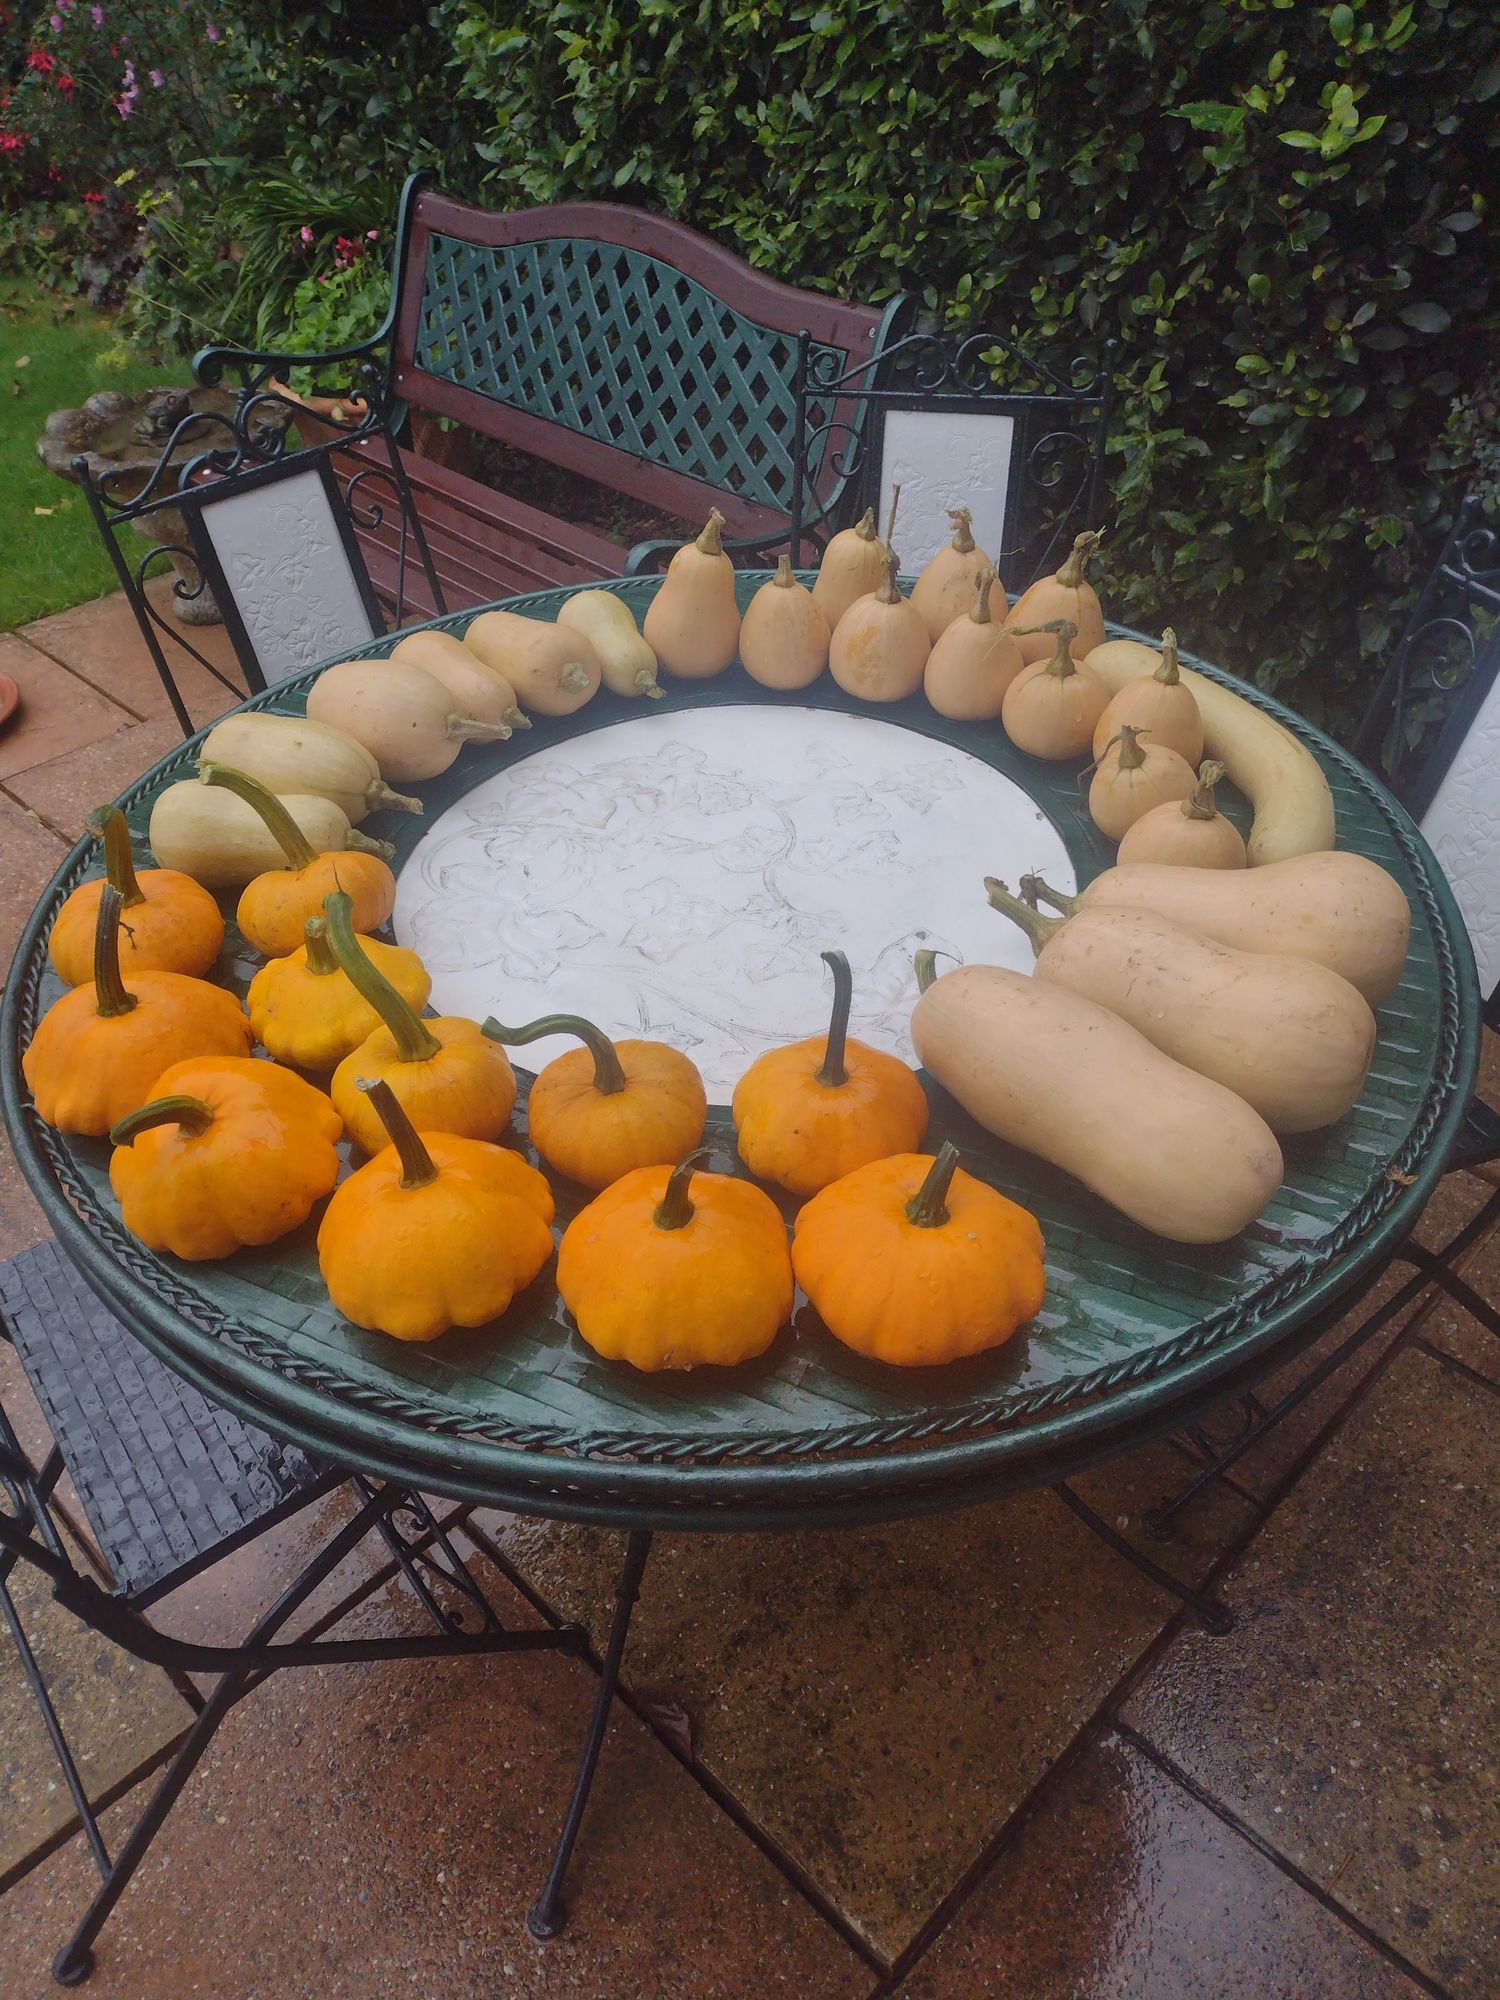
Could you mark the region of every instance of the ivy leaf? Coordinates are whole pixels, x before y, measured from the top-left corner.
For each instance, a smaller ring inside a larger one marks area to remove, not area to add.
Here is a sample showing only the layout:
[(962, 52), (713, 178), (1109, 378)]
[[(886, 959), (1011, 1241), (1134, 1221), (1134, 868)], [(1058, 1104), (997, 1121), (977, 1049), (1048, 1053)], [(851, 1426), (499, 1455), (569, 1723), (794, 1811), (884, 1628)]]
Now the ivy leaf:
[(1419, 302), (1402, 308), (1398, 316), (1406, 324), (1421, 332), (1436, 334), (1446, 331), (1452, 324), (1451, 316), (1443, 307), (1431, 302)]

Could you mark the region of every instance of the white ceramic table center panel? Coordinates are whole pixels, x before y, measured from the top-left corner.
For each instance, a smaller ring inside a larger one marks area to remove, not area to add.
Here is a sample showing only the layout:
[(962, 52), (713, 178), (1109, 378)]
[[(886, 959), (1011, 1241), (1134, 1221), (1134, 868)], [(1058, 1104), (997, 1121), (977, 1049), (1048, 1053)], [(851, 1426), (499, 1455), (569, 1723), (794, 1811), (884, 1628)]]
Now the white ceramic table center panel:
[[(988, 909), (980, 879), (988, 872), (1014, 883), (1029, 868), (1070, 889), (1075, 876), (1059, 833), (1020, 787), (974, 756), (877, 716), (742, 704), (643, 714), (525, 754), (484, 780), (427, 828), (400, 875), (393, 928), (430, 968), (435, 1010), (517, 1025), (548, 1012), (582, 1013), (611, 1034), (670, 1040), (701, 1068), (711, 1102), (723, 1103), (754, 1056), (825, 1026), (832, 987), (820, 951), (843, 948), (854, 971), (853, 1035), (911, 1061), (908, 1021), (916, 996), (911, 954), (925, 944), (958, 958), (1031, 969), (1031, 949), (1015, 926)], [(574, 1043), (556, 1037), (514, 1051), (533, 1071)]]

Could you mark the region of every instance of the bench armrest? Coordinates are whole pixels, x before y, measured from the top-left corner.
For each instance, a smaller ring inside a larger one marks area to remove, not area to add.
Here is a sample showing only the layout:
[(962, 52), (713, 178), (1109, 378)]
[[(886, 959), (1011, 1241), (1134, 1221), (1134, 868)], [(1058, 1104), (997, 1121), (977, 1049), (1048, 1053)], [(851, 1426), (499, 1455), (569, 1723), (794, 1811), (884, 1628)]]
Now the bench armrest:
[(257, 386), (265, 381), (274, 369), (281, 377), (296, 367), (317, 367), (344, 361), (354, 361), (374, 354), (386, 338), (388, 329), (383, 327), (365, 341), (351, 346), (318, 353), (294, 353), (276, 350), (248, 350), (233, 346), (206, 346), (196, 353), (191, 364), (194, 380), (206, 387), (217, 387), (222, 383), (226, 370), (234, 368), (247, 378), (253, 370), (257, 375)]

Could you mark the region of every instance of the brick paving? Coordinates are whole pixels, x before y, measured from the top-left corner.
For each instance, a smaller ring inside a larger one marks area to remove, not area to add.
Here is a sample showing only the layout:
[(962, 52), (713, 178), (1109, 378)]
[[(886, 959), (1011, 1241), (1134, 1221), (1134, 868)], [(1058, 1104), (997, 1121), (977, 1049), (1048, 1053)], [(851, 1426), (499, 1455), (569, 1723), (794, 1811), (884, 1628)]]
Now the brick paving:
[[(1213, 1992), (1248, 2000), (1483, 2000), (1500, 1990), (1496, 1741), (1500, 1353), (1476, 1322), (1425, 1299), (1367, 1364), (1334, 1378), (1296, 1428), (1193, 1515), (1163, 1557), (1187, 1575), (1212, 1569), (1238, 1620), (1227, 1639), (1205, 1638), (1153, 1586), (1111, 1558), (1045, 1493), (946, 1520), (795, 1539), (662, 1537), (652, 1563), (561, 1940), (539, 1946), (522, 1925), (560, 1810), (591, 1669), (556, 1656), (333, 1669), (278, 1677), (235, 1710), (103, 1937), (91, 1991), (110, 2000), (420, 1993), (585, 2000), (684, 2000), (786, 1992), (804, 2000), (1183, 2000)], [(104, 599), (0, 639), (0, 664), (21, 681), (28, 709), (0, 744), (0, 961), (90, 807), (115, 793), (177, 738), (166, 702), (121, 599)], [(1, 1991), (35, 1997), (90, 1879), (6, 1643), (0, 1639)], [(44, 1647), (85, 1730), (92, 1780), (125, 1793), (108, 1818), (117, 1839), (183, 1712), (165, 1682), (112, 1656), (54, 1607), (35, 1604)], [(598, 1626), (617, 1542), (600, 1532), (476, 1516), (476, 1546), (499, 1549), (549, 1607)], [(236, 1636), (340, 1501), (180, 1589), (159, 1622), (215, 1640)], [(1167, 1442), (1089, 1475), (1088, 1498), (1127, 1530), (1189, 1461)], [(45, 1225), (0, 1150), (0, 1256), (36, 1240)], [(420, 1621), (405, 1590), (384, 1586), (352, 1613), (361, 1630), (406, 1630)], [(0, 1395), (30, 1444), (45, 1434), (13, 1367), (0, 1360)], [(1433, 1199), (1432, 1228), (1454, 1228), (1485, 1190), (1456, 1179)], [(188, 703), (201, 724), (234, 698), (194, 669)], [(1500, 1244), (1489, 1242), (1467, 1273), (1486, 1297), (1500, 1292)], [(494, 1572), (489, 1579), (522, 1621), (536, 1614)], [(370, 1579), (362, 1557), (341, 1578), (351, 1592)], [(1500, 1076), (1493, 1037), (1484, 1064), (1492, 1097)]]

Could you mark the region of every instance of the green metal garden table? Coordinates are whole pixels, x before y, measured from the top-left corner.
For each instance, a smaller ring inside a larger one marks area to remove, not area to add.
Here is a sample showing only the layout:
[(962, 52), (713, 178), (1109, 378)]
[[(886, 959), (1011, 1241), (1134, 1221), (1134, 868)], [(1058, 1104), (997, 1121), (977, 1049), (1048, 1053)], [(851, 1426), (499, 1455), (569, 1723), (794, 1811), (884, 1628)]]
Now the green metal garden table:
[[(1260, 1221), (1225, 1246), (1171, 1246), (1132, 1226), (1068, 1178), (986, 1135), (929, 1079), (934, 1135), (958, 1141), (966, 1164), (1039, 1213), (1047, 1242), (1049, 1291), (1042, 1316), (996, 1353), (938, 1371), (883, 1370), (834, 1344), (803, 1302), (769, 1354), (736, 1370), (650, 1378), (596, 1359), (577, 1338), (546, 1274), (498, 1325), (412, 1348), (350, 1326), (331, 1309), (317, 1274), (312, 1225), (269, 1249), (198, 1267), (150, 1254), (124, 1233), (108, 1182), (104, 1144), (63, 1138), (38, 1121), (19, 1073), (19, 1053), (58, 987), (45, 961), (48, 926), (66, 893), (100, 866), (95, 842), (76, 847), (42, 898), (20, 942), (0, 1021), (0, 1088), (21, 1165), (65, 1248), (131, 1331), (208, 1394), (274, 1433), (343, 1463), (466, 1501), (631, 1528), (753, 1529), (854, 1523), (942, 1509), (1062, 1476), (1207, 1412), (1315, 1336), (1367, 1283), (1422, 1210), (1470, 1095), (1477, 1061), (1479, 1006), (1471, 952), (1442, 874), (1413, 823), (1373, 778), (1336, 745), (1252, 689), (1240, 688), (1312, 747), (1333, 786), (1341, 842), (1374, 858), (1401, 880), (1413, 907), (1412, 947), (1402, 984), (1381, 1009), (1377, 1056), (1359, 1106), (1333, 1129), (1288, 1140), (1286, 1182)], [(1015, 752), (998, 728), (949, 723), (918, 698), (874, 712), (847, 699), (828, 678), (795, 695), (762, 690), (737, 666), (712, 682), (674, 683), (649, 716), (664, 741), (720, 708), (729, 742), (745, 710), (773, 710), (800, 743), (823, 715), (873, 715), (914, 764), (941, 745), (1019, 787), (1085, 882), (1113, 857), (1083, 811), (1072, 766), (1044, 766)], [(427, 818), (385, 814), (367, 824), (396, 843), (399, 872), (438, 817), (480, 786), (520, 786), (563, 746), (641, 722), (643, 705), (602, 693), (572, 718), (543, 719), (505, 744), (468, 749), (443, 777), (421, 786)], [(142, 862), (150, 803), (160, 788), (193, 772), (193, 741), (152, 768), (122, 799)], [(984, 827), (975, 827), (972, 855), (954, 860), (982, 907), (981, 876), (996, 864)], [(300, 712), (309, 675), (282, 682), (246, 706)], [(737, 1170), (727, 1105), (709, 1117), (715, 1168)], [(242, 989), (252, 969), (232, 924), (220, 975)], [(511, 609), (550, 618), (567, 591), (510, 599)], [(610, 583), (641, 614), (657, 578)], [(587, 1196), (558, 1185), (560, 1227)], [(474, 612), (433, 623), (461, 634)], [(1225, 809), (1245, 824), (1244, 804), (1230, 791)], [(526, 1070), (516, 1126), (524, 1144)], [(605, 995), (589, 1010), (611, 1025)], [(764, 579), (744, 574), (742, 600)]]

